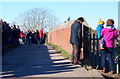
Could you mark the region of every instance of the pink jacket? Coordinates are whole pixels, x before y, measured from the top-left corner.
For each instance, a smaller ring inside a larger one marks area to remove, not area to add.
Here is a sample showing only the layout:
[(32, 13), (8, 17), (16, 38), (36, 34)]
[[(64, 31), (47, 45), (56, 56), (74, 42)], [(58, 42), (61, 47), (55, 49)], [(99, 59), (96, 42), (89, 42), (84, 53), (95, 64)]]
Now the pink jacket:
[(114, 41), (118, 36), (118, 32), (115, 28), (114, 26), (109, 26), (105, 27), (105, 28), (101, 30), (101, 38), (102, 36), (105, 42), (105, 46), (108, 47), (114, 47)]

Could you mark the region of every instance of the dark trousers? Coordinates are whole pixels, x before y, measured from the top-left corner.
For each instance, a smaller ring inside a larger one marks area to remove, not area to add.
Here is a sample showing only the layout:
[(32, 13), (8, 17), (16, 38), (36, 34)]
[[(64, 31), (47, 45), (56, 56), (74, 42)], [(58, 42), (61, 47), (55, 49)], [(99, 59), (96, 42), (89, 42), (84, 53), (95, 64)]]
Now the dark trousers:
[(79, 45), (72, 44), (72, 49), (73, 47), (72, 53), (72, 57), (71, 62), (78, 63), (78, 61), (80, 58), (80, 49)]
[(40, 37), (40, 44), (44, 43), (43, 42), (43, 37)]
[(102, 67), (105, 68), (106, 66), (106, 57), (108, 57), (109, 67), (110, 67), (110, 71), (113, 70), (114, 70), (114, 51), (113, 50), (114, 48), (105, 47), (105, 49), (101, 51), (102, 57)]

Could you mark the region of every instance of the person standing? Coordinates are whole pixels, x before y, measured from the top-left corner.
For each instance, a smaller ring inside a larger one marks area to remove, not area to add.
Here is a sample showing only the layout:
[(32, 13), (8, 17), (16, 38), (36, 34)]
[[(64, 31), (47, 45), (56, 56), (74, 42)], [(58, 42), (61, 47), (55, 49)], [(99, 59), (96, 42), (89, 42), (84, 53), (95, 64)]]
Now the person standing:
[(28, 30), (25, 30), (24, 35), (25, 33), (25, 44), (28, 44)]
[(45, 33), (43, 35), (43, 43), (44, 45), (46, 41), (46, 37), (47, 37)]
[(105, 66), (106, 62), (106, 55), (108, 58), (109, 63), (110, 71), (109, 73), (113, 74), (114, 72), (114, 46), (115, 40), (118, 36), (118, 31), (115, 29), (114, 24), (114, 20), (113, 19), (109, 19), (105, 22), (107, 23), (106, 27), (101, 30), (101, 37), (103, 37), (104, 41), (104, 50), (101, 51), (102, 57), (102, 62), (103, 72), (106, 72), (106, 64)]
[(35, 41), (34, 39), (35, 43), (35, 44), (39, 44), (39, 31), (37, 30), (36, 29), (34, 33), (34, 37)]
[(76, 20), (75, 21), (71, 26), (71, 31), (70, 38), (70, 42), (72, 45), (72, 58), (71, 56), (72, 60), (71, 58), (71, 64), (75, 64), (73, 65), (79, 64), (78, 60), (79, 61), (80, 50), (82, 47), (82, 24), (84, 21), (85, 20), (81, 17), (80, 17)]
[(25, 35), (23, 31), (21, 31), (20, 34), (21, 43), (19, 44), (24, 44), (25, 40)]
[(44, 28), (40, 29), (39, 33), (40, 43), (41, 45), (43, 41), (43, 29)]
[(21, 32), (19, 26), (18, 25), (14, 25), (16, 26), (16, 35), (17, 45), (21, 44), (19, 43), (20, 33)]
[(27, 30), (29, 31), (26, 33), (26, 44), (32, 44), (32, 36), (31, 38), (32, 34), (31, 30)]

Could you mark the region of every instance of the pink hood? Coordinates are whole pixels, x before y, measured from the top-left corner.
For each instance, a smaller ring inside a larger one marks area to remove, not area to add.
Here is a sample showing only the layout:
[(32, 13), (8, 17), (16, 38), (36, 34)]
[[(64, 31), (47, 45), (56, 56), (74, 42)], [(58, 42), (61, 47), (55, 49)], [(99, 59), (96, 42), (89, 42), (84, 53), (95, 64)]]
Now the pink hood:
[(105, 27), (103, 30), (102, 28), (101, 35), (103, 38), (105, 42), (105, 46), (108, 47), (114, 47), (114, 41), (118, 36), (118, 32), (115, 28), (114, 26), (109, 26)]

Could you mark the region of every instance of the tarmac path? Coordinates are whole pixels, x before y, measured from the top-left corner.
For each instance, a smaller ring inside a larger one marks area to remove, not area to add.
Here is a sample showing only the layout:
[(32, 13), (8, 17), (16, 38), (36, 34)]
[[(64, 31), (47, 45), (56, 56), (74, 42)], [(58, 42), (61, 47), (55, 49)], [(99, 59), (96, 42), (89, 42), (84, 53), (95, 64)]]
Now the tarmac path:
[(16, 48), (11, 51), (6, 53), (2, 58), (2, 72), (1, 71), (0, 73), (2, 73), (1, 77), (2, 78), (9, 78), (18, 77), (16, 78), (25, 77), (91, 77), (91, 78), (93, 77), (85, 68), (80, 66), (80, 65), (75, 66), (70, 64), (70, 60), (64, 58), (61, 54), (56, 52), (52, 47), (45, 44), (46, 45), (26, 45), (20, 46)]

